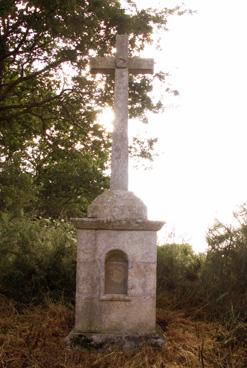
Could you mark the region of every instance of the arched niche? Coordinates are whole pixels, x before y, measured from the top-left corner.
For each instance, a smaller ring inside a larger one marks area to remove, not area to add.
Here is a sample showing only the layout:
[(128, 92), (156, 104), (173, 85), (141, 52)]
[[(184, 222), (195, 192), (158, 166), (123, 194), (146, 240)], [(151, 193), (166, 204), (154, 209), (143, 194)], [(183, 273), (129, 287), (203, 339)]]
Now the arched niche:
[(123, 251), (119, 250), (111, 250), (106, 254), (105, 263), (105, 294), (122, 294), (127, 295), (128, 281), (128, 260), (127, 256)]

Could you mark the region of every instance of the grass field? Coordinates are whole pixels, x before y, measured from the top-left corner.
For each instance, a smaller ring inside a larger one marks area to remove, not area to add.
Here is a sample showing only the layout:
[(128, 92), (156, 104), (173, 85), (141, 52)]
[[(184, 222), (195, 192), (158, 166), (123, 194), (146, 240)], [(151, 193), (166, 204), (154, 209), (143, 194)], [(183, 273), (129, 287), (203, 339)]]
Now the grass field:
[(154, 350), (149, 347), (129, 352), (114, 352), (98, 353), (74, 351), (67, 349), (64, 343), (64, 339), (72, 328), (74, 312), (72, 307), (67, 306), (63, 303), (53, 303), (49, 301), (41, 305), (25, 308), (21, 310), (11, 301), (1, 296), (0, 305), (0, 368), (109, 368), (144, 368), (148, 367), (159, 368), (173, 368), (177, 367), (186, 368), (202, 367), (229, 368), (247, 368), (247, 346), (242, 342), (238, 342), (233, 332), (225, 329), (221, 324), (208, 322), (200, 320), (195, 320), (185, 311), (157, 309), (157, 319), (166, 336), (167, 342), (161, 350)]

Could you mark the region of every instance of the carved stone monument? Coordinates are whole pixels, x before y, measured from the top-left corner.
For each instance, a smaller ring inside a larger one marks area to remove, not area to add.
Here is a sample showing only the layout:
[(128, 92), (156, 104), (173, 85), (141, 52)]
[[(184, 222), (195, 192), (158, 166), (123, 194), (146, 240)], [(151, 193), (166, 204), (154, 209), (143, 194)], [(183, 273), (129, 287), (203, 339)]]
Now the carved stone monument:
[(78, 232), (75, 327), (67, 338), (69, 345), (82, 349), (98, 349), (131, 348), (145, 344), (160, 346), (163, 342), (162, 336), (156, 332), (156, 232), (163, 226), (162, 222), (148, 221), (146, 207), (141, 200), (128, 190), (128, 73), (153, 73), (153, 59), (128, 58), (128, 35), (117, 35), (116, 42), (116, 57), (96, 58), (91, 60), (91, 73), (107, 73), (115, 71), (115, 93), (114, 102), (115, 118), (113, 136), (111, 166), (111, 179), (110, 190), (105, 192), (96, 198), (88, 208), (88, 218), (72, 219)]

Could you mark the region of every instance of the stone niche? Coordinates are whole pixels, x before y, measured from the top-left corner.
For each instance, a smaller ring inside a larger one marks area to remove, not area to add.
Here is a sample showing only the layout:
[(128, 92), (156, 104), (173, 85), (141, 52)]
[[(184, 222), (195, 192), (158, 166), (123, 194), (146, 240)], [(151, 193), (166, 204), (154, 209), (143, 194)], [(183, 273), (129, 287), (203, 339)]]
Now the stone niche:
[(105, 274), (105, 280), (104, 294), (107, 295), (111, 294), (128, 295), (128, 259), (126, 254), (120, 250), (111, 250), (106, 254), (105, 261), (105, 266), (104, 270)]
[[(122, 195), (117, 199), (119, 193), (104, 192), (103, 198), (96, 199), (100, 204), (94, 202), (88, 212), (92, 216), (84, 219), (73, 219), (78, 234), (77, 251), (76, 307), (75, 327), (67, 339), (69, 345), (78, 348), (110, 350), (117, 348), (125, 349), (147, 344), (154, 346), (160, 346), (163, 342), (163, 338), (157, 333), (156, 324), (156, 266), (157, 262), (156, 233), (164, 223), (147, 220), (145, 208), (140, 205), (140, 200), (136, 199), (139, 209), (133, 208), (136, 218), (132, 218), (133, 193), (129, 194), (130, 206), (126, 209), (127, 200), (121, 212)], [(104, 206), (108, 206), (104, 216), (102, 202)], [(109, 218), (109, 213), (113, 213), (113, 218)], [(98, 217), (97, 207), (100, 212), (100, 217)], [(120, 202), (116, 209), (116, 202)], [(107, 203), (103, 200), (107, 198)]]

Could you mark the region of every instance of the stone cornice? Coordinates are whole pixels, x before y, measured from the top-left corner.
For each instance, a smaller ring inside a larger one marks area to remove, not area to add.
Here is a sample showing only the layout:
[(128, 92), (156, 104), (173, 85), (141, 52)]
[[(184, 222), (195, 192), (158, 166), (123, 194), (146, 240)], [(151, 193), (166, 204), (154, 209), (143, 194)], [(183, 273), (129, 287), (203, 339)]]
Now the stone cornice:
[(134, 219), (128, 220), (109, 220), (97, 218), (72, 218), (70, 220), (77, 229), (94, 230), (122, 230), (145, 231), (156, 231), (160, 230), (165, 223), (160, 221), (140, 220), (132, 220)]

